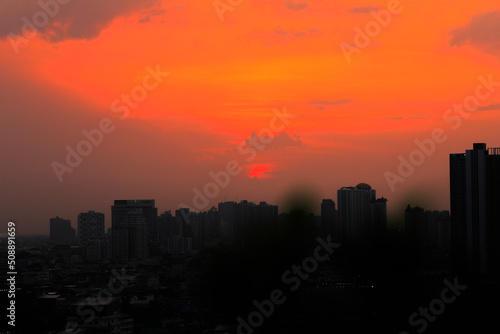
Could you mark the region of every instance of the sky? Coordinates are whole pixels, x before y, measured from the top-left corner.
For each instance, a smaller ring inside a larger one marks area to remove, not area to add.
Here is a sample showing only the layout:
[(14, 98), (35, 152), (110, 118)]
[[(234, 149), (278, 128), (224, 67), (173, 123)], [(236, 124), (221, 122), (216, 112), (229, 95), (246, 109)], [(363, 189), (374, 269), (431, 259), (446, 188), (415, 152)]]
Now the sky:
[(159, 0), (0, 0), (0, 143), (1, 163), (0, 221), (16, 220), (19, 234), (48, 234), (50, 217), (70, 218), (75, 228), (78, 213), (93, 210), (103, 212), (110, 226), (110, 207), (115, 199), (155, 199), (160, 212), (184, 206), (201, 212), (226, 200), (266, 201), (284, 208), (291, 193), (311, 198), (319, 214), (321, 198), (337, 199), (337, 189), (368, 182), (380, 197), (386, 197), (391, 222), (400, 219), (408, 203), (432, 210), (449, 210), (449, 153), (464, 153), (475, 142), (484, 142), (490, 147), (500, 147), (500, 6), (497, 0), (456, 1), (393, 0), (389, 1), (263, 0), (207, 0), (203, 1)]

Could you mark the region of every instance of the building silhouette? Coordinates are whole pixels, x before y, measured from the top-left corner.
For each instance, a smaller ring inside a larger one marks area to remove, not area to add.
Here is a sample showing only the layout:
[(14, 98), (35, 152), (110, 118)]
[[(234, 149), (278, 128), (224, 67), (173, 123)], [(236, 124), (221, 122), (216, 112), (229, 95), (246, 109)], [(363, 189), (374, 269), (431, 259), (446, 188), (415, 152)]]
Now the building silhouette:
[(338, 190), (338, 228), (341, 241), (356, 245), (365, 245), (376, 240), (381, 234), (385, 232), (387, 220), (386, 207), (387, 200), (383, 198), (377, 199), (375, 190), (369, 185), (365, 183), (361, 183), (354, 187), (344, 187)]
[(323, 199), (321, 205), (321, 232), (323, 236), (331, 235), (335, 240), (339, 240), (340, 235), (340, 231), (338, 230), (337, 217), (337, 212), (335, 202), (331, 199)]
[(421, 248), (434, 249), (439, 249), (445, 251), (449, 251), (451, 248), (451, 230), (450, 215), (449, 211), (428, 211), (418, 206), (412, 207), (409, 203), (405, 211), (405, 232), (407, 240), (412, 246)]
[(87, 246), (91, 244), (93, 239), (98, 239), (104, 237), (105, 231), (105, 218), (104, 214), (90, 210), (90, 211), (78, 214), (78, 220), (77, 224), (78, 232), (78, 239), (81, 246)]
[(387, 230), (387, 199), (383, 197), (375, 200), (371, 201), (370, 206), (370, 239), (373, 241), (380, 240), (385, 234)]
[(158, 239), (158, 210), (155, 205), (155, 200), (151, 199), (147, 200), (115, 200), (112, 209), (112, 228), (117, 227), (125, 221), (125, 216), (131, 211), (140, 211), (146, 222), (147, 226), (147, 240), (151, 243), (155, 243)]
[(498, 207), (500, 200), (500, 148), (487, 148), (485, 143), (473, 143), (473, 149), (459, 154), (450, 154), (450, 193), (453, 261), (454, 269), (474, 276), (487, 277), (500, 274), (500, 211)]
[(154, 200), (115, 200), (114, 204), (111, 208), (112, 212), (112, 221), (111, 238), (112, 250), (111, 254), (114, 259), (126, 261), (133, 259), (140, 260), (148, 257), (148, 244), (152, 245), (158, 243), (158, 223), (157, 210)]
[(222, 202), (218, 204), (218, 216), (220, 223), (220, 235), (221, 239), (235, 241), (239, 240), (248, 232), (257, 229), (266, 229), (275, 230), (277, 226), (278, 216), (278, 207), (261, 201), (257, 206), (255, 203), (243, 200), (239, 203), (231, 201), (229, 202)]
[(71, 220), (64, 219), (57, 216), (50, 219), (50, 241), (54, 243), (61, 244), (71, 244), (76, 242), (75, 229), (71, 227)]

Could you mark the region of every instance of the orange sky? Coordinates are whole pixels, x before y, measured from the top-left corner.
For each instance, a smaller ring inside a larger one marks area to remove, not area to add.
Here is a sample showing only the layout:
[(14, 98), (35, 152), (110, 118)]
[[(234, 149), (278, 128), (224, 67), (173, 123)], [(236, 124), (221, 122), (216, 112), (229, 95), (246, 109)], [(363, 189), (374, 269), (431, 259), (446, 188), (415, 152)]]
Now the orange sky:
[[(236, 198), (279, 203), (292, 188), (305, 185), (313, 189), (318, 198), (334, 198), (338, 188), (364, 182), (371, 184), (388, 202), (389, 211), (397, 215), (407, 202), (430, 209), (448, 210), (448, 154), (469, 150), (474, 142), (485, 142), (490, 146), (500, 146), (499, 130), (500, 86), (479, 103), (480, 111), (474, 112), (456, 129), (442, 119), (445, 111), (475, 93), (479, 76), (500, 82), (500, 7), (497, 1), (400, 1), (400, 14), (390, 14), (391, 20), (348, 60), (339, 46), (345, 43), (355, 45), (356, 31), (376, 22), (373, 13), (388, 13), (389, 1), (243, 0), (220, 18), (211, 1), (112, 1), (106, 6), (94, 0), (83, 5), (77, 1), (59, 6), (58, 12), (15, 52), (8, 33), (20, 34), (23, 16), (30, 19), (41, 10), (36, 0), (24, 6), (7, 0), (1, 16), (9, 17), (0, 26), (0, 107), (2, 111), (2, 154), (7, 175), (1, 201), (7, 205), (1, 218), (25, 221), (24, 233), (47, 233), (49, 217), (57, 215), (74, 220), (79, 212), (94, 209), (108, 214), (114, 198), (156, 198), (160, 211), (176, 209), (181, 202), (192, 206), (193, 187), (201, 189), (211, 180), (208, 173), (222, 170), (233, 158), (244, 168), (209, 204)], [(60, 183), (51, 165), (55, 161), (64, 163), (67, 145), (74, 147), (84, 138), (81, 130), (97, 128), (100, 120), (109, 117), (116, 128), (70, 173), (65, 173)], [(434, 128), (442, 128), (448, 138), (403, 182), (391, 189), (384, 172), (397, 173), (399, 155), (407, 158), (416, 148), (414, 141), (430, 138)], [(269, 127), (275, 111), (285, 108), (292, 116), (276, 138), (249, 162), (236, 148)], [(150, 67), (169, 73), (122, 121), (111, 107), (112, 102), (142, 85)], [(25, 203), (38, 203), (28, 212), (22, 207)]]

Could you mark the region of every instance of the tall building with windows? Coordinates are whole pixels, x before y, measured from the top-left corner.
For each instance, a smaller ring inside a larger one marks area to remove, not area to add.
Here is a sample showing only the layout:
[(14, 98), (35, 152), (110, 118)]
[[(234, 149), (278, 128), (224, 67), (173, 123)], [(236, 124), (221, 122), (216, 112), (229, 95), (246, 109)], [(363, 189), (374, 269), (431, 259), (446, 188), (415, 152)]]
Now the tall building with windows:
[(119, 225), (124, 223), (126, 214), (131, 211), (140, 211), (146, 222), (147, 226), (147, 238), (148, 242), (153, 243), (158, 241), (158, 210), (155, 206), (155, 200), (149, 199), (151, 200), (115, 200), (112, 209), (112, 228), (118, 227)]
[(54, 243), (61, 244), (71, 244), (76, 242), (75, 229), (71, 227), (71, 220), (64, 219), (57, 216), (57, 217), (50, 219), (50, 241)]
[(383, 198), (379, 199), (376, 198), (376, 191), (369, 185), (365, 183), (361, 183), (354, 187), (344, 187), (338, 190), (338, 216), (340, 241), (356, 245), (362, 245), (374, 241), (380, 236), (380, 232), (385, 230), (387, 218), (386, 217), (386, 204), (387, 200)]
[(239, 240), (248, 232), (257, 229), (265, 229), (274, 231), (277, 226), (278, 216), (278, 207), (261, 201), (257, 206), (255, 203), (243, 200), (238, 203), (236, 202), (222, 202), (218, 204), (218, 218), (220, 222), (220, 238), (227, 240)]
[(112, 250), (111, 254), (114, 259), (121, 260), (129, 260), (133, 259), (138, 260), (148, 258), (148, 243), (158, 243), (158, 223), (157, 210), (154, 200), (115, 200), (112, 208), (112, 215), (111, 244)]
[(105, 217), (103, 213), (96, 212), (91, 210), (87, 212), (81, 213), (78, 216), (78, 221), (77, 225), (78, 231), (78, 239), (81, 246), (87, 246), (91, 244), (92, 240), (96, 239), (103, 238), (105, 233)]
[(485, 143), (473, 143), (473, 149), (459, 154), (450, 154), (450, 194), (453, 262), (456, 271), (482, 277), (486, 276), (499, 275), (500, 271), (500, 211), (498, 207), (500, 200), (500, 148), (487, 148)]

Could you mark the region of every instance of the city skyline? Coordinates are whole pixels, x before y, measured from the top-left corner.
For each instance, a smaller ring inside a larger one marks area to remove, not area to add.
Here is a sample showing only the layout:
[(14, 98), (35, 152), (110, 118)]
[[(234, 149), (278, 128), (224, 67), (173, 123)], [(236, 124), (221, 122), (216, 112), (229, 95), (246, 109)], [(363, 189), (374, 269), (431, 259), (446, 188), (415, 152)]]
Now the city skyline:
[(16, 220), (21, 234), (47, 233), (46, 219), (60, 215), (76, 221), (75, 213), (93, 209), (103, 212), (111, 200), (118, 198), (155, 198), (160, 207), (174, 210), (184, 203), (193, 208), (194, 189), (201, 191), (213, 180), (212, 174), (231, 171), (229, 182), (215, 191), (210, 206), (227, 199), (243, 198), (281, 204), (290, 192), (302, 187), (319, 199), (332, 197), (336, 189), (366, 181), (389, 201), (388, 214), (394, 221), (410, 201), (430, 209), (449, 210), (447, 156), (477, 141), (500, 147), (496, 132), (500, 120), (499, 13), (497, 1), (487, 0), (470, 3), (438, 3), (373, 0), (361, 5), (346, 1), (231, 1), (206, 2), (110, 0), (107, 6), (94, 0), (87, 6), (79, 1), (41, 1), (4, 1), (0, 29), (0, 110), (0, 146), (4, 179), (2, 184), (0, 220)]
[[(404, 224), (405, 210), (409, 204), (423, 206), (432, 210), (450, 210), (450, 207), (444, 208), (436, 207), (435, 202), (425, 198), (426, 194), (420, 193), (417, 197), (410, 196), (405, 200), (396, 204), (398, 209), (393, 208), (395, 204), (388, 200), (387, 213), (388, 228), (404, 228)], [(338, 190), (345, 188), (352, 188), (354, 185), (343, 186), (336, 190), (331, 192), (335, 196), (328, 196), (321, 198), (308, 187), (301, 183), (299, 186), (291, 189), (291, 194), (298, 193), (305, 191), (302, 200), (312, 205), (310, 213), (321, 216), (321, 201), (334, 198), (334, 203), (338, 204)], [(111, 217), (112, 205), (104, 205), (101, 203), (95, 207), (107, 209), (88, 208), (78, 213), (73, 212), (67, 217), (61, 214), (56, 214), (52, 217), (47, 217), (47, 219), (62, 216), (66, 219), (75, 223), (72, 227), (76, 229), (77, 227), (78, 216), (83, 213), (94, 211), (103, 213), (105, 218), (105, 226), (106, 230), (112, 226)], [(158, 209), (159, 214), (169, 211), (174, 212), (182, 208), (187, 208), (194, 212), (198, 212), (209, 211), (211, 207), (216, 207), (220, 203), (225, 203), (218, 201), (210, 201), (210, 204), (204, 205), (204, 210), (198, 210), (191, 205), (183, 205), (173, 208)], [(290, 205), (290, 200), (293, 196), (289, 194), (284, 194), (279, 201), (282, 204), (277, 204), (280, 214), (288, 212), (285, 208)], [(240, 200), (259, 203), (260, 202), (270, 202), (262, 200), (250, 200), (243, 198)], [(48, 235), (51, 233), (38, 233), (22, 233), (25, 235)], [(392, 197), (391, 193), (381, 196), (386, 199)], [(238, 202), (238, 194), (234, 200), (229, 200), (226, 202)], [(445, 167), (449, 172), (449, 165)], [(449, 190), (447, 193), (449, 204)], [(153, 203), (158, 200), (152, 199)], [(71, 218), (76, 216), (76, 220)], [(22, 225), (20, 230), (23, 231)], [(67, 212), (67, 210), (60, 210)]]
[[(398, 211), (391, 206), (390, 200), (387, 209), (387, 216), (388, 228), (404, 229), (405, 210), (409, 204), (420, 206), (430, 207), (434, 210), (443, 210), (450, 211), (449, 207), (444, 209), (433, 206), (433, 202), (422, 198), (421, 200), (410, 197), (406, 203), (404, 202), (397, 203)], [(325, 197), (321, 199), (315, 194), (311, 192), (311, 188), (302, 186), (294, 189), (292, 193), (298, 193), (305, 190), (302, 200), (311, 205), (310, 213), (321, 216), (322, 207), (321, 200), (324, 201), (333, 198), (333, 196)], [(189, 205), (180, 205), (176, 208), (159, 209), (160, 214), (170, 211), (174, 212), (182, 208), (187, 208), (194, 212), (199, 212), (208, 211), (222, 202), (211, 201), (209, 204), (204, 205), (204, 210), (198, 210)], [(292, 196), (288, 195), (286, 198), (281, 200), (281, 205), (277, 205), (278, 209), (280, 206), (279, 214), (289, 212), (282, 208), (289, 206)], [(111, 204), (111, 210), (101, 210), (104, 213), (106, 230), (112, 226), (111, 217), (110, 219), (113, 206)], [(78, 213), (73, 213), (70, 215), (79, 217), (80, 214), (87, 212), (100, 211), (94, 208), (90, 208)], [(334, 201), (337, 205), (339, 200), (338, 196), (339, 190), (352, 188), (354, 186), (342, 186), (336, 191), (337, 195)], [(48, 235), (51, 233), (38, 233), (27, 233), (24, 235)], [(203, 193), (199, 192), (194, 194), (196, 199), (197, 194), (203, 197)], [(387, 201), (387, 197), (392, 197), (390, 195), (380, 198)], [(237, 202), (239, 194), (234, 201), (228, 200), (227, 202)], [(262, 200), (249, 201), (252, 202), (267, 202)], [(79, 219), (66, 219), (77, 222)], [(488, 149), (492, 150), (499, 149), (488, 147)], [(424, 198), (426, 194), (419, 194)], [(153, 205), (157, 200), (153, 199)], [(367, 184), (361, 182), (359, 185)], [(105, 211), (110, 211), (106, 215)], [(76, 230), (77, 225), (73, 226)], [(247, 201), (245, 198), (241, 200)], [(54, 217), (48, 217), (52, 219)]]

